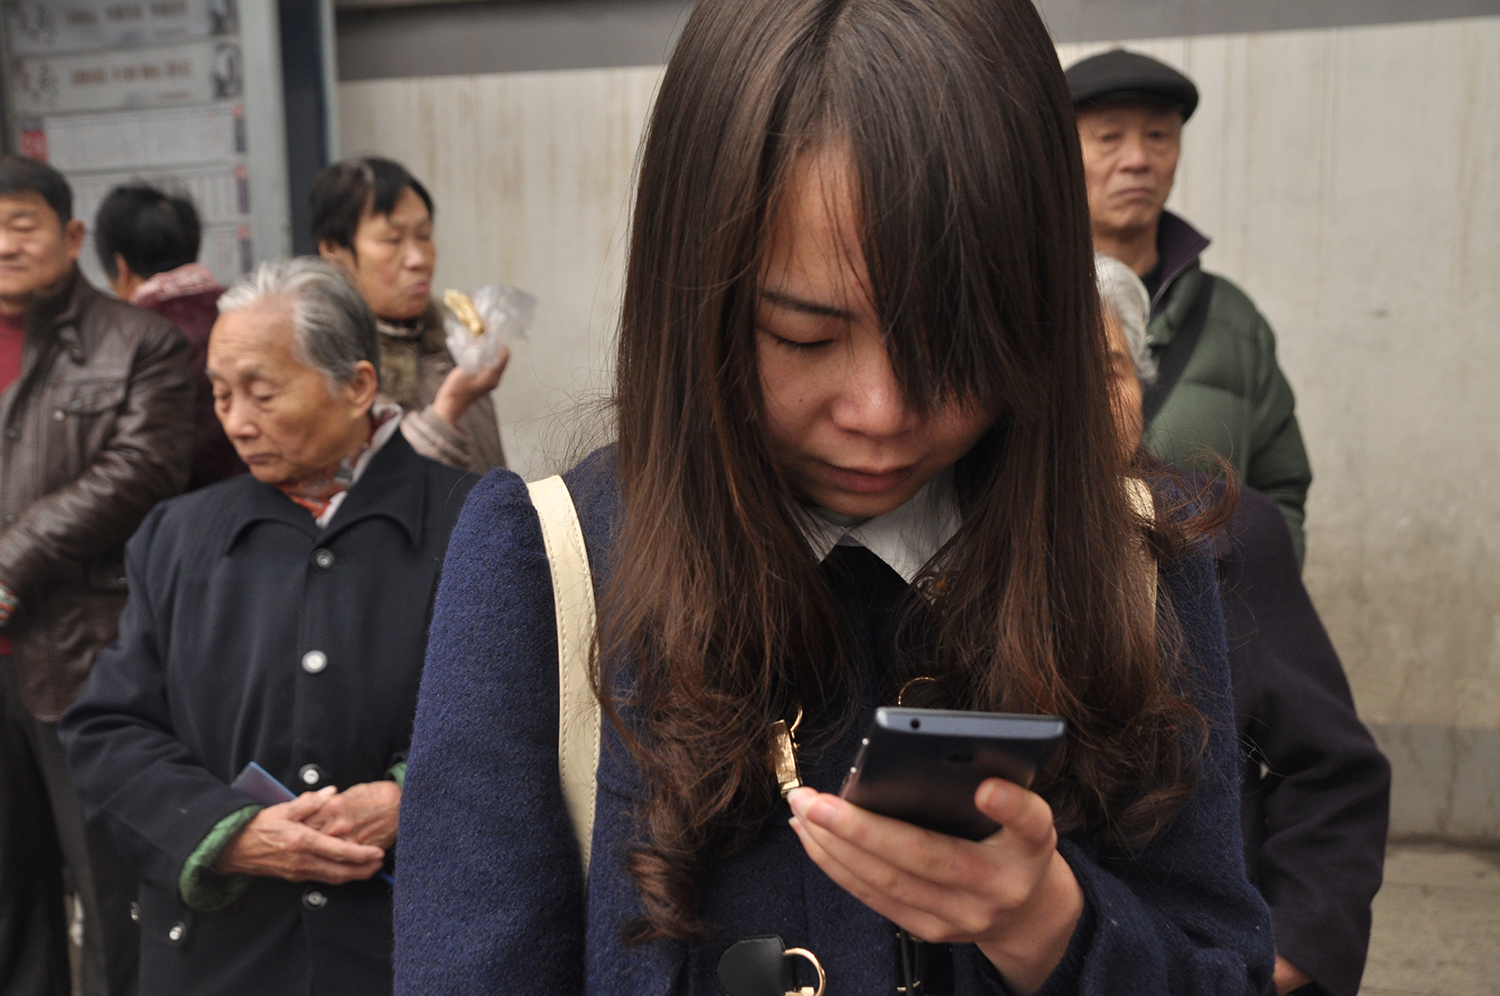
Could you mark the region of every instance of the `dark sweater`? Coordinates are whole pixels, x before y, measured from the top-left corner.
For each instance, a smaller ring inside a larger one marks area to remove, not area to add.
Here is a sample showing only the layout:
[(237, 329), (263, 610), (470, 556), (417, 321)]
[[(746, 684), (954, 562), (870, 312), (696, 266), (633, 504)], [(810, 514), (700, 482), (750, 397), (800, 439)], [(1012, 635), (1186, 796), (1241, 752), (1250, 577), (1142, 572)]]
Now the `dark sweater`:
[(1359, 990), (1371, 930), (1371, 901), (1381, 885), (1389, 809), (1390, 767), (1358, 717), (1343, 668), (1302, 582), (1288, 529), (1277, 507), (1259, 492), (1246, 488), (1228, 532), (1217, 548), (1238, 729), (1242, 746), (1242, 823), (1248, 872), (1271, 906), (1277, 951), (1314, 979), (1318, 991), (1334, 996), (1354, 996)]
[[(520, 477), (498, 470), (476, 486), (455, 530), (435, 609), (402, 806), (396, 898), (396, 992), (401, 993), (504, 993), (525, 985), (555, 993), (720, 995), (712, 970), (725, 946), (740, 938), (770, 932), (816, 953), (828, 971), (828, 996), (895, 993), (897, 970), (893, 926), (832, 883), (807, 857), (782, 818), (772, 818), (751, 848), (711, 870), (703, 884), (704, 912), (719, 932), (702, 946), (667, 942), (627, 948), (619, 930), (641, 907), (620, 859), (633, 834), (634, 771), (608, 726), (599, 769), (592, 866), (587, 895), (558, 782), (556, 641), (550, 577), (537, 517)], [(1045, 987), (1045, 993), (1262, 993), (1269, 984), (1272, 950), (1267, 908), (1245, 878), (1238, 827), (1237, 769), (1220, 611), (1207, 555), (1166, 566), (1162, 576), (1196, 659), (1194, 695), (1214, 730), (1197, 789), (1168, 829), (1133, 860), (1105, 856), (1086, 834), (1059, 844), (1084, 890), (1087, 906), (1064, 959)], [(565, 476), (580, 513), (597, 586), (603, 585), (619, 500), (611, 455), (604, 450)], [(952, 949), (957, 993), (1002, 993), (998, 975), (972, 944)], [(804, 760), (804, 781), (834, 792), (852, 750), (838, 745)], [(855, 730), (866, 725), (871, 702), (861, 702)], [(846, 607), (857, 591), (836, 591)]]

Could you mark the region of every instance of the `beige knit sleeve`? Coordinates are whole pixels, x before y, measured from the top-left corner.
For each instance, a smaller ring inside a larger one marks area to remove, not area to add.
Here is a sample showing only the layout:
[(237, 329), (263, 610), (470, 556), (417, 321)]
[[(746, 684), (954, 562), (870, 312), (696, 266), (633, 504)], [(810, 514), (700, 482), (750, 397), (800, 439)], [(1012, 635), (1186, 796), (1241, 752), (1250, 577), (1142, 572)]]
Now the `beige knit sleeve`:
[(469, 470), (474, 462), (471, 439), (440, 417), (430, 405), (418, 411), (408, 412), (402, 420), (401, 430), (407, 441), (418, 454), (462, 470)]

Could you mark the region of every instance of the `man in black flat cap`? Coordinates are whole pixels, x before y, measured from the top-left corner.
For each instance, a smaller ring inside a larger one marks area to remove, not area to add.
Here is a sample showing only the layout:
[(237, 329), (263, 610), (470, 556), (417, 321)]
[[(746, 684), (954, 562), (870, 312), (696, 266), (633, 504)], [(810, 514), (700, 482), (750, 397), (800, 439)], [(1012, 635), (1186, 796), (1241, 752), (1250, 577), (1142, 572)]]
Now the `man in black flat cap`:
[(1183, 124), (1198, 106), (1198, 92), (1191, 80), (1173, 68), (1139, 53), (1115, 49), (1079, 61), (1066, 70), (1077, 112), (1096, 250), (1122, 260), (1142, 278), (1151, 296), (1150, 346), (1159, 369), (1158, 382), (1145, 393), (1146, 446), (1169, 463), (1211, 474), (1216, 468), (1204, 459), (1205, 452), (1217, 453), (1233, 466), (1243, 481), (1270, 497), (1287, 521), (1299, 565), (1304, 558), (1303, 507), (1312, 476), (1296, 417), (1292, 391), (1277, 363), (1273, 331), (1247, 295), (1225, 278), (1202, 271), (1198, 260), (1210, 240), (1164, 207), (1173, 186)]

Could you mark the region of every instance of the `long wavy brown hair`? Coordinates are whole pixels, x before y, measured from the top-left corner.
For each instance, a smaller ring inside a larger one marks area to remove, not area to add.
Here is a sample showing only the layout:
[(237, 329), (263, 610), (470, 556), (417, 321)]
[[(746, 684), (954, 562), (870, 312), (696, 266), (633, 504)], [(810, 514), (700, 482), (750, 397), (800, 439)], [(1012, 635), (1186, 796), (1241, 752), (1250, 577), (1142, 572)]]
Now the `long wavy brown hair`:
[(645, 914), (626, 931), (631, 940), (704, 937), (699, 888), (705, 869), (751, 842), (779, 801), (768, 759), (768, 724), (800, 703), (855, 686), (832, 599), (788, 505), (789, 490), (764, 441), (753, 316), (758, 273), (779, 202), (799, 157), (839, 142), (852, 162), (866, 266), (894, 368), (911, 404), (922, 410), (953, 400), (982, 404), (997, 415), (993, 430), (955, 466), (962, 527), (928, 567), (944, 576), (929, 664), (959, 708), (1059, 714), (1071, 736), (1041, 783), (1062, 833), (1085, 827), (1105, 846), (1130, 851), (1152, 839), (1192, 789), (1204, 720), (1180, 695), (1185, 661), (1170, 604), (1154, 613), (1140, 543), (1158, 558), (1180, 555), (1196, 529), (1163, 507), (1153, 519), (1134, 514), (1123, 481), (1131, 470), (1114, 433), (1075, 112), (1052, 44), (1030, 0), (700, 0), (686, 25), (661, 84), (639, 170), (617, 363), (618, 471), (624, 505), (603, 605), (597, 687), (642, 776), (638, 839), (627, 859)]

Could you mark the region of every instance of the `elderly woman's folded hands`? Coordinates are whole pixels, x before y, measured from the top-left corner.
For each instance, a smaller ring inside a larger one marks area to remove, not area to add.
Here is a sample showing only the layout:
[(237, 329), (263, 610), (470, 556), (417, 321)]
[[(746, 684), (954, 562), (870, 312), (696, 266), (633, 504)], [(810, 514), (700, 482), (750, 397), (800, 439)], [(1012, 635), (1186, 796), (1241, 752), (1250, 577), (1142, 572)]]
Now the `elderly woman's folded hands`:
[(387, 850), (395, 841), (401, 789), (392, 781), (359, 784), (338, 793), (332, 786), (262, 810), (227, 844), (213, 868), (221, 874), (245, 873), (297, 881), (317, 881), (334, 884), (367, 879), (380, 870)]

